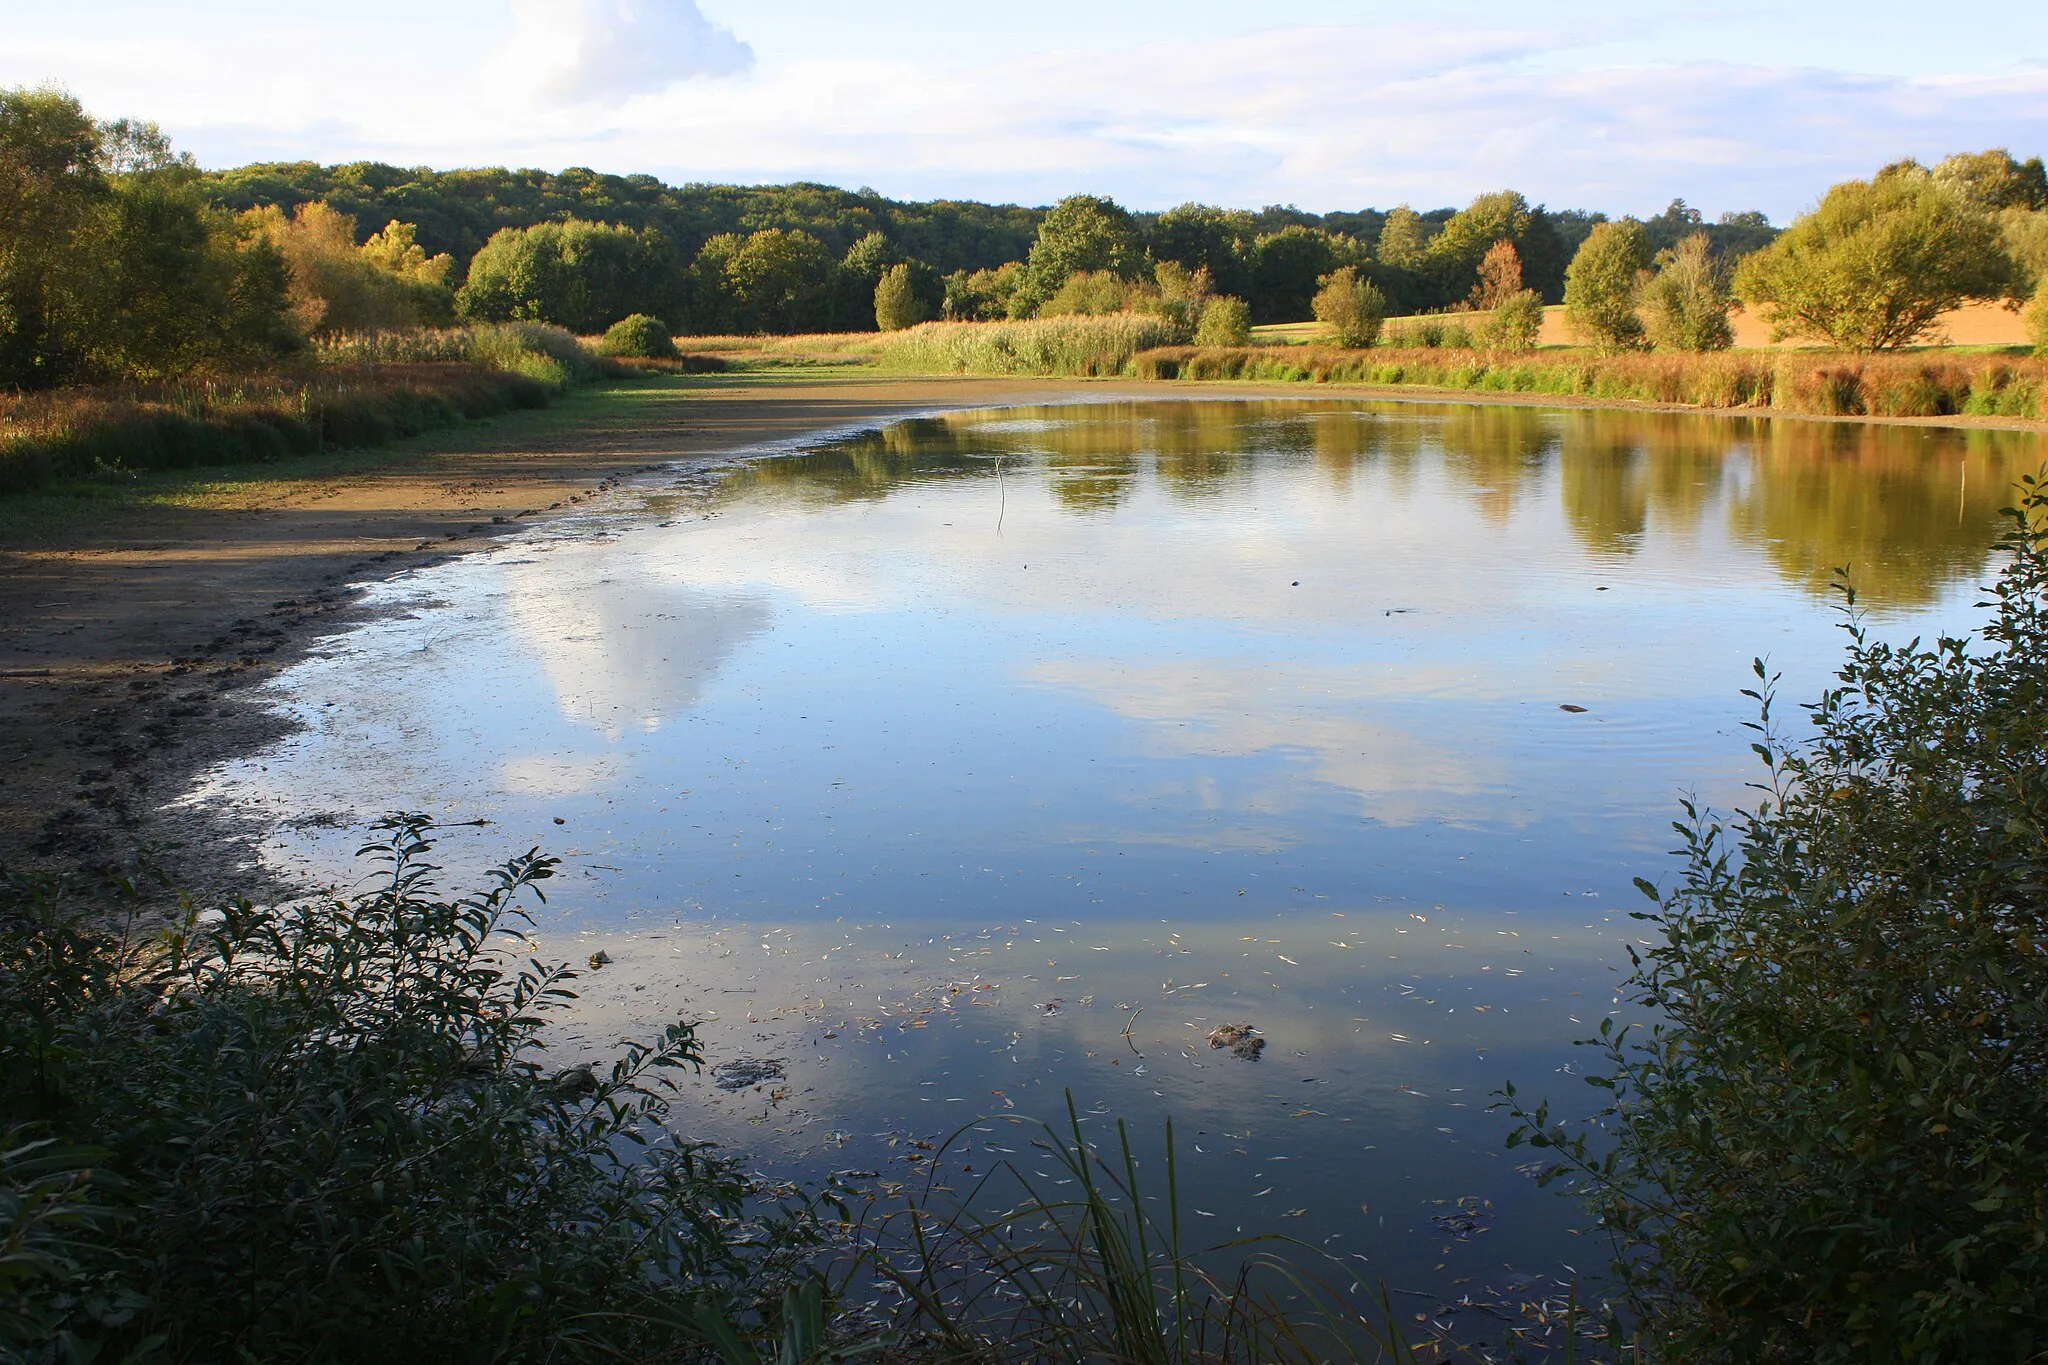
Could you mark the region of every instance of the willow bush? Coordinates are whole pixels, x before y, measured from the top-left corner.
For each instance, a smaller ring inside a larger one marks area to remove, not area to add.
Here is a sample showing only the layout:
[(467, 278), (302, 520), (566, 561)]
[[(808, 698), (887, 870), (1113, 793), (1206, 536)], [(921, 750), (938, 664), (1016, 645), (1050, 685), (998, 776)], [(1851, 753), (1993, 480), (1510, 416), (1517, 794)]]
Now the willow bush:
[(1546, 1105), (1520, 1109), (1517, 1139), (1551, 1151), (1619, 1242), (1618, 1268), (1654, 1358), (1698, 1362), (2038, 1361), (2048, 1339), (2048, 973), (2048, 485), (2028, 478), (1979, 638), (1888, 644), (1871, 638), (1846, 587), (1849, 647), (1836, 684), (1808, 709), (1814, 733), (1799, 741), (1781, 735), (1766, 666), (1756, 664), (1761, 801), (1725, 817), (1687, 803), (1679, 830), (1685, 867), (1668, 893), (1639, 882), (1656, 905), (1625, 992), (1647, 1024), (1600, 1027), (1601, 1066), (1587, 1078), (1612, 1097), (1595, 1135), (1553, 1122)]
[(603, 1068), (546, 1069), (537, 1042), (547, 1016), (570, 999), (573, 971), (525, 958), (519, 905), (553, 873), (554, 861), (530, 852), (503, 865), (480, 893), (453, 899), (436, 890), (426, 819), (400, 815), (365, 852), (379, 867), (367, 891), (267, 909), (236, 902), (157, 938), (128, 937), (82, 916), (49, 878), (0, 878), (0, 1087), (7, 1123), (0, 1149), (0, 1358), (15, 1360), (477, 1361), (710, 1358), (710, 1343), (780, 1335), (781, 1300), (813, 1282), (805, 1270), (825, 1226), (808, 1203), (769, 1201), (733, 1159), (669, 1135), (662, 1125), (674, 1074), (701, 1065), (694, 1033), (681, 1023)]

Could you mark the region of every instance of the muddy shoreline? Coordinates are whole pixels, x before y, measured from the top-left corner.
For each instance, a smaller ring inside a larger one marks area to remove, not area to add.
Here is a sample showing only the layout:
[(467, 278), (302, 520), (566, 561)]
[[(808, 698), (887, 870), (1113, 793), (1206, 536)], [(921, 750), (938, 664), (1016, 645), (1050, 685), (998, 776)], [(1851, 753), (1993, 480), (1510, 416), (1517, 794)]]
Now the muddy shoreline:
[[(1098, 396), (1097, 386), (1038, 381), (898, 380), (859, 376), (766, 384), (697, 382), (634, 391), (587, 422), (551, 423), (514, 418), (428, 437), (361, 470), (302, 477), (287, 469), (255, 471), (246, 496), (230, 490), (202, 507), (152, 504), (0, 546), (0, 751), (7, 776), (0, 797), (0, 866), (72, 871), (128, 866), (145, 849), (170, 883), (200, 899), (285, 890), (265, 881), (253, 849), (262, 832), (246, 816), (174, 803), (208, 768), (279, 738), (286, 725), (260, 697), (261, 684), (358, 619), (365, 586), (495, 544), (519, 529), (607, 498), (632, 498), (629, 480), (666, 470), (684, 474), (823, 431), (941, 409)], [(205, 471), (229, 480), (253, 471)]]
[[(361, 616), (363, 587), (479, 548), (597, 498), (632, 498), (634, 478), (662, 471), (685, 474), (821, 432), (925, 412), (1002, 404), (1102, 400), (1358, 398), (1557, 407), (1652, 408), (1638, 403), (1343, 386), (899, 377), (843, 373), (821, 378), (755, 377), (676, 381), (609, 399), (586, 420), (511, 419), (428, 437), (363, 469), (308, 475), (273, 470), (202, 505), (147, 504), (85, 525), (0, 545), (0, 753), (8, 775), (0, 799), (0, 865), (79, 869), (125, 864), (147, 847), (170, 881), (200, 898), (282, 890), (263, 881), (249, 818), (189, 805), (168, 808), (207, 768), (278, 738), (284, 724), (260, 699), (259, 685)], [(2044, 424), (1980, 419), (1895, 419), (1902, 424), (2043, 429)]]

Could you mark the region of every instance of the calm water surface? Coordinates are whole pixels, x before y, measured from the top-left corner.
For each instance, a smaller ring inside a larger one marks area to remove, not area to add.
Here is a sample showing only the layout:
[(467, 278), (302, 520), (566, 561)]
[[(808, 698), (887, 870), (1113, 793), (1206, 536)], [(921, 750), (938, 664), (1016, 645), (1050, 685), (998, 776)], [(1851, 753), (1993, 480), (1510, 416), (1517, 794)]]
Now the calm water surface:
[[(1173, 1115), (1197, 1231), (1280, 1230), (1365, 1259), (1366, 1277), (1443, 1296), (1602, 1263), (1568, 1205), (1519, 1174), (1488, 1096), (1504, 1079), (1589, 1111), (1572, 1044), (1611, 1011), (1640, 901), (1632, 877), (1667, 878), (1676, 801), (1687, 791), (1725, 807), (1750, 779), (1748, 664), (1766, 654), (1793, 701), (1812, 697), (1840, 656), (1829, 571), (1848, 563), (1884, 635), (1967, 629), (2011, 480), (2042, 458), (2032, 437), (1521, 408), (1273, 400), (1005, 409), (920, 419), (647, 485), (614, 505), (372, 590), (392, 610), (285, 675), (276, 696), (304, 730), (212, 779), (205, 792), (279, 817), (267, 857), (295, 872), (345, 880), (363, 822), (396, 807), (489, 824), (447, 832), (443, 859), (457, 875), (537, 844), (566, 859), (535, 932), (546, 952), (611, 955), (555, 1050), (593, 1059), (680, 1016), (700, 1020), (712, 1060), (778, 1058), (787, 1081), (729, 1093), (695, 1082), (676, 1121), (790, 1171), (914, 1178), (907, 1139), (938, 1137), (982, 1113), (1056, 1115), (1063, 1099), (1154, 1133)], [(1269, 1040), (1255, 1063), (1207, 1047), (1210, 1028), (1249, 1022)], [(1460, 1238), (1436, 1221), (1473, 1200), (1486, 1230)]]

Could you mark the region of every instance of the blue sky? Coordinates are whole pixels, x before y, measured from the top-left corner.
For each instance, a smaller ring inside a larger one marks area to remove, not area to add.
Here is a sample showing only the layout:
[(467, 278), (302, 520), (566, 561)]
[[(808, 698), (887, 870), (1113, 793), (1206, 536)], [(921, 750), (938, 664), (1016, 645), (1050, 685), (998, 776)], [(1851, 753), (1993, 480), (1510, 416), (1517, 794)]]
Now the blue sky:
[(1150, 209), (1194, 199), (1239, 206), (1289, 202), (1311, 209), (1458, 204), (1485, 190), (1511, 186), (1553, 206), (1651, 214), (1679, 195), (1708, 212), (1759, 207), (1783, 222), (1832, 182), (1895, 159), (2005, 144), (2022, 156), (2048, 151), (2048, 5), (2001, 0), (1956, 10), (1894, 0), (1704, 3), (1677, 10), (1604, 0), (1252, 5), (1240, 0), (1039, 0), (1019, 6), (896, 0), (353, 0), (345, 5), (246, 0), (0, 0), (0, 83), (61, 83), (98, 113), (153, 117), (207, 166), (261, 159), (384, 159), (404, 164), (586, 166), (685, 181), (818, 180), (908, 197), (966, 197), (1039, 203), (1082, 189)]

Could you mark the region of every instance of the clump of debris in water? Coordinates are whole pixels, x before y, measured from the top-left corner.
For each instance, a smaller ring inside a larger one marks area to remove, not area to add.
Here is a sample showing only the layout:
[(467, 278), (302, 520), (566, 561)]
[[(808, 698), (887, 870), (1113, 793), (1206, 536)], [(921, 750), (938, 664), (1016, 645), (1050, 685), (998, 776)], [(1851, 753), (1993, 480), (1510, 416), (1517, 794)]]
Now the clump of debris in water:
[(1248, 1024), (1225, 1024), (1214, 1029), (1207, 1035), (1210, 1048), (1218, 1050), (1228, 1048), (1232, 1055), (1244, 1060), (1255, 1061), (1259, 1059), (1266, 1045), (1266, 1040)]

